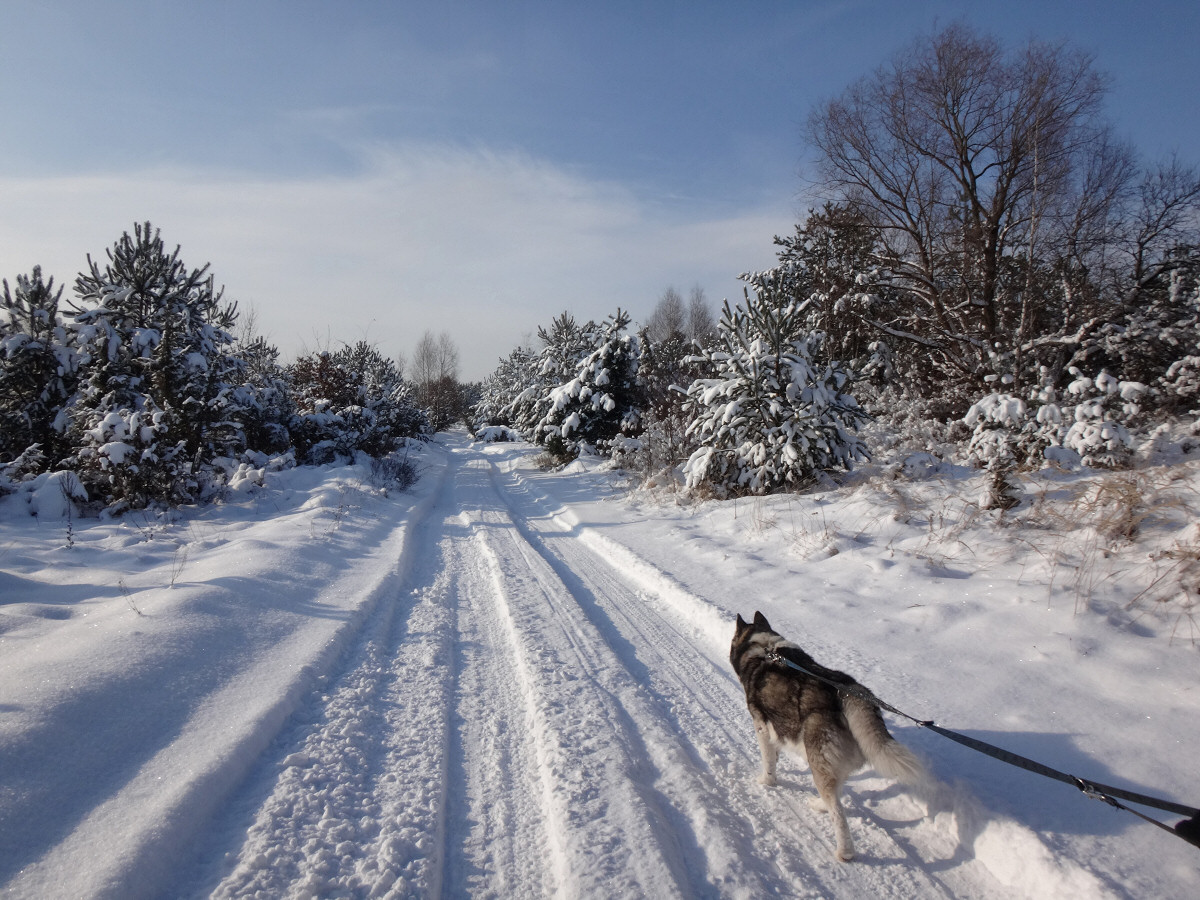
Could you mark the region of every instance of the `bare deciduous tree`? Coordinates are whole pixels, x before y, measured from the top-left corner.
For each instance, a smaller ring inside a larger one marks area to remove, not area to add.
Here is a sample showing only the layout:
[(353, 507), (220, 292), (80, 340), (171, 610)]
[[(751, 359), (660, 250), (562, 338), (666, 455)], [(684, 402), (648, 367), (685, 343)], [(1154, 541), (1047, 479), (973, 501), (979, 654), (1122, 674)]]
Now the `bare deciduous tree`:
[(657, 303), (647, 323), (647, 334), (652, 340), (661, 342), (670, 338), (673, 334), (684, 333), (687, 323), (687, 310), (682, 297), (674, 287), (670, 286), (663, 293)]
[(690, 293), (687, 314), (687, 321), (685, 333), (689, 339), (703, 343), (716, 333), (716, 321), (703, 289), (698, 285), (694, 285)]
[(1134, 306), (1145, 287), (1173, 264), (1169, 253), (1182, 245), (1197, 245), (1200, 240), (1200, 173), (1193, 167), (1182, 164), (1176, 156), (1145, 173), (1138, 190), (1138, 205), (1134, 213), (1132, 238), (1128, 248), (1133, 261), (1130, 277), (1132, 283), (1127, 295), (1126, 306)]
[(1056, 45), (1033, 42), (1016, 54), (1005, 54), (997, 42), (958, 24), (918, 43), (811, 114), (808, 137), (819, 152), (820, 174), (827, 189), (875, 227), (878, 262), (909, 299), (902, 316), (872, 325), (895, 338), (919, 342), (934, 364), (950, 376), (974, 376), (988, 372), (996, 346), (1011, 348), (1022, 328), (1022, 294), (1029, 281), (1021, 260), (1032, 262), (1031, 245), (1058, 245), (1042, 256), (1064, 258), (1081, 253), (1086, 228), (1103, 222), (1128, 185), (1133, 170), (1131, 151), (1111, 140), (1099, 115), (1105, 83), (1087, 55)]
[(413, 355), (412, 366), (412, 379), (416, 389), (418, 402), (428, 411), (431, 423), (435, 430), (442, 430), (455, 421), (461, 413), (460, 391), (457, 379), (458, 375), (459, 355), (456, 346), (446, 331), (436, 338), (431, 331), (426, 331), (418, 343)]

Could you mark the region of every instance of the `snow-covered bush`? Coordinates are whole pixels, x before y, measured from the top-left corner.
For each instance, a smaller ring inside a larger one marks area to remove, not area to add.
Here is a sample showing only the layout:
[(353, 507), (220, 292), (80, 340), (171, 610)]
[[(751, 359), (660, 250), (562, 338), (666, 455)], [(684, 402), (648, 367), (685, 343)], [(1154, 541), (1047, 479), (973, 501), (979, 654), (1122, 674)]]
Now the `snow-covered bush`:
[(361, 342), (334, 353), (323, 352), (303, 356), (288, 368), (295, 412), (289, 424), (289, 433), (299, 458), (309, 464), (323, 464), (339, 458), (350, 459), (358, 452), (381, 458), (401, 447), (407, 438), (426, 438), (429, 428), (427, 417), (411, 400), (411, 387), (401, 378), (397, 367), (369, 345)]
[(80, 445), (74, 456), (74, 468), (92, 498), (102, 502), (112, 512), (142, 507), (155, 502), (178, 504), (195, 498), (198, 485), (192, 479), (183, 440), (170, 442), (166, 414), (148, 400), (138, 409), (111, 409), (89, 429), (80, 434)]
[(1167, 270), (1139, 287), (1136, 301), (1119, 320), (1108, 323), (1094, 339), (1092, 349), (1104, 365), (1121, 379), (1145, 384), (1155, 389), (1145, 394), (1143, 406), (1158, 406), (1170, 411), (1177, 410), (1195, 396), (1195, 379), (1185, 374), (1196, 365), (1187, 361), (1200, 355), (1200, 257), (1195, 248), (1180, 248), (1167, 254), (1161, 265)]
[(521, 440), (519, 433), (509, 428), (499, 425), (493, 425), (478, 429), (474, 436), (475, 440), (479, 442), (488, 443), (517, 442)]
[(243, 442), (248, 451), (269, 454), (283, 454), (292, 447), (288, 427), (295, 410), (290, 386), (285, 372), (278, 362), (279, 353), (276, 347), (259, 336), (238, 344), (236, 353), (245, 363), (243, 381), (231, 389), (234, 409), (233, 418), (240, 430)]
[(83, 484), (74, 472), (68, 470), (42, 473), (29, 484), (29, 512), (43, 521), (52, 521), (73, 518), (79, 516), (79, 505), (86, 504), (89, 498)]
[(984, 397), (971, 406), (963, 420), (965, 424), (975, 429), (966, 450), (967, 461), (974, 466), (987, 467), (994, 462), (1010, 465), (1025, 461), (1029, 455), (1029, 436), (1026, 403), (1020, 399), (1006, 393), (993, 393)]
[(1037, 404), (1033, 417), (1026, 402), (1010, 394), (998, 393), (989, 394), (972, 405), (963, 421), (975, 430), (963, 454), (969, 464), (989, 468), (1040, 465), (1047, 461), (1058, 464), (1113, 468), (1128, 463), (1133, 449), (1133, 441), (1127, 423), (1139, 416), (1147, 388), (1141, 383), (1119, 381), (1103, 371), (1094, 379), (1082, 375), (1076, 367), (1069, 369), (1074, 378), (1065, 391), (1065, 402), (1060, 402), (1053, 388), (1043, 387), (1034, 390), (1031, 402)]
[(718, 493), (760, 493), (809, 481), (817, 472), (837, 467), (850, 468), (855, 461), (868, 458), (867, 448), (855, 432), (868, 417), (847, 391), (853, 376), (836, 361), (819, 362), (823, 335), (804, 333), (804, 305), (765, 286), (756, 286), (753, 296), (747, 291), (744, 305), (732, 309), (726, 300), (715, 346), (704, 349), (704, 362), (712, 368), (713, 376), (696, 380), (688, 387), (686, 408), (693, 418), (689, 431), (700, 444), (683, 469), (688, 487), (711, 486)]
[(1200, 355), (1187, 355), (1170, 366), (1159, 383), (1160, 392), (1171, 399), (1170, 406), (1175, 409), (1195, 413), (1200, 405)]
[(640, 343), (636, 335), (625, 333), (631, 317), (619, 309), (602, 327), (595, 340), (596, 348), (579, 361), (572, 378), (549, 392), (550, 407), (537, 427), (537, 432), (552, 452), (561, 459), (573, 458), (581, 449), (607, 456), (611, 451), (611, 441), (620, 435), (629, 436), (639, 432), (641, 419), (637, 383)]
[(1067, 388), (1067, 393), (1075, 398), (1074, 421), (1067, 430), (1062, 441), (1063, 446), (1078, 453), (1084, 465), (1107, 468), (1115, 468), (1128, 464), (1135, 443), (1124, 423), (1140, 412), (1139, 402), (1146, 392), (1146, 386), (1136, 382), (1122, 382), (1103, 371), (1094, 379), (1084, 376), (1074, 367), (1070, 372), (1077, 377)]
[(1062, 426), (1062, 411), (1054, 401), (1055, 393), (1051, 388), (1044, 387), (1035, 390), (1030, 400), (1036, 407), (1031, 416), (1029, 404), (1014, 395), (998, 392), (989, 394), (972, 404), (962, 422), (973, 430), (962, 457), (967, 464), (988, 469), (1026, 467), (1041, 467), (1048, 460), (1064, 461), (1055, 451), (1061, 448), (1065, 430)]
[(382, 457), (372, 458), (370, 465), (369, 484), (385, 492), (392, 490), (404, 491), (416, 484), (419, 477), (419, 470), (416, 464), (409, 456), (407, 452), (397, 451)]

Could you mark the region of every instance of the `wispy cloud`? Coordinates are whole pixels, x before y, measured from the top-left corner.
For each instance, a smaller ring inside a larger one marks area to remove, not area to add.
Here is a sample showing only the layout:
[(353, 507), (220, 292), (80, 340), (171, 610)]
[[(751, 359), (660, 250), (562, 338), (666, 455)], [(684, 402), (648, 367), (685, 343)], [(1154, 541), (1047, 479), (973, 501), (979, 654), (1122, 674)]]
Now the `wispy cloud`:
[(253, 306), (260, 327), (288, 355), (313, 347), (367, 338), (388, 354), (409, 353), (424, 330), (448, 331), (460, 347), (465, 378), (481, 378), (526, 335), (565, 308), (582, 318), (601, 318), (620, 306), (645, 317), (666, 285), (703, 285), (715, 303), (738, 291), (736, 273), (772, 262), (771, 235), (790, 229), (793, 210), (786, 196), (775, 207), (713, 212), (643, 198), (627, 185), (601, 181), (523, 154), (457, 146), (373, 146), (356, 175), (279, 180), (173, 168), (73, 177), (0, 179), (0, 274), (9, 278), (38, 264), (70, 288), (88, 253), (97, 259), (134, 222), (150, 219), (193, 267), (209, 261), (228, 298)]

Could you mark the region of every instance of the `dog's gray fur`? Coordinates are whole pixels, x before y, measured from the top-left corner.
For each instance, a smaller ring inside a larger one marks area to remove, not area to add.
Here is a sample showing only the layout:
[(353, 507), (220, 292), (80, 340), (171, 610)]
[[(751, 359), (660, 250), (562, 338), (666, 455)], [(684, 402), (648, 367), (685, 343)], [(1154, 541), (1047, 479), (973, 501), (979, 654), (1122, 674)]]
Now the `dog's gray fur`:
[(838, 794), (844, 781), (867, 762), (881, 774), (907, 784), (920, 784), (926, 779), (923, 768), (913, 753), (891, 737), (876, 706), (851, 694), (840, 694), (832, 685), (766, 658), (769, 650), (836, 684), (858, 685), (851, 676), (820, 666), (803, 650), (774, 631), (765, 617), (757, 611), (751, 624), (738, 615), (729, 659), (743, 686), (762, 756), (761, 784), (774, 785), (779, 747), (797, 753), (808, 761), (821, 803), (813, 807), (828, 809), (834, 825), (837, 859), (849, 862), (855, 852)]

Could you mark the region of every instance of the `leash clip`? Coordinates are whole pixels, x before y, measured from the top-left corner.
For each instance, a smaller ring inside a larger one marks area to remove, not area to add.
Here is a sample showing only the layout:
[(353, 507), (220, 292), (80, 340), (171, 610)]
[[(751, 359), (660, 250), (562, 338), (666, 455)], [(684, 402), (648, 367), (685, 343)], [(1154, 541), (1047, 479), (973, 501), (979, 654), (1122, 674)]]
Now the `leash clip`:
[(1122, 808), (1115, 799), (1105, 794), (1089, 782), (1079, 777), (1075, 777), (1074, 782), (1076, 786), (1086, 797), (1101, 801), (1111, 806)]

